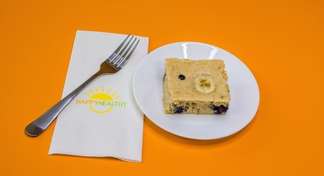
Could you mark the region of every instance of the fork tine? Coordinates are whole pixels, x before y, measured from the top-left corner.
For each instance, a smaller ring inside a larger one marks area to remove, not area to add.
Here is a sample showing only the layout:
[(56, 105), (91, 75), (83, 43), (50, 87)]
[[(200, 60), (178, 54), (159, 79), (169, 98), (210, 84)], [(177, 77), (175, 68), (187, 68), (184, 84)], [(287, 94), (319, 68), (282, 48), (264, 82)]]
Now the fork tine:
[(123, 57), (124, 53), (128, 52), (127, 51), (127, 47), (128, 48), (131, 41), (133, 40), (134, 36), (130, 36), (132, 37), (127, 41), (127, 43), (123, 45), (120, 51), (117, 52), (119, 53), (115, 53), (119, 56), (118, 58), (115, 62), (114, 64), (118, 62), (119, 62), (119, 60)]
[(129, 58), (133, 53), (137, 47), (138, 43), (139, 45), (139, 40), (138, 38), (134, 46), (130, 52), (129, 51), (128, 55), (125, 56), (125, 59), (128, 60)]
[(119, 46), (119, 47), (113, 52), (117, 54), (122, 47), (123, 47), (125, 43), (131, 35), (129, 33), (127, 36)]
[(126, 63), (128, 58), (126, 57), (129, 57), (130, 51), (131, 53), (134, 48), (134, 46), (133, 48), (135, 42), (139, 40), (135, 37), (135, 38), (127, 47), (127, 48), (123, 54), (121, 55), (120, 60), (118, 60), (116, 64), (117, 64), (117, 67), (120, 67), (122, 63), (126, 61)]
[[(115, 54), (119, 55), (118, 56), (117, 59), (115, 59), (113, 64), (115, 65), (119, 65), (120, 62), (123, 62), (124, 56), (128, 51), (129, 50), (128, 48), (132, 46), (134, 42), (133, 38), (135, 37), (133, 36), (132, 36), (123, 47), (121, 51)], [(136, 41), (136, 36), (135, 39)]]
[(120, 54), (120, 52), (123, 52), (125, 47), (124, 48), (125, 44), (126, 43), (126, 47), (127, 46), (129, 42), (129, 40), (127, 44), (126, 41), (130, 38), (128, 37), (132, 37), (131, 36), (129, 33), (127, 36), (118, 47), (107, 59), (111, 62), (117, 60), (119, 60)]
[(110, 55), (106, 61), (110, 63), (110, 65), (114, 67), (115, 69), (119, 69), (123, 68), (126, 64), (128, 60), (136, 48), (139, 42), (139, 39), (129, 34), (127, 36), (114, 52)]
[(119, 64), (118, 66), (122, 68), (125, 66), (128, 61), (130, 57), (133, 53), (137, 47), (137, 46), (139, 43), (139, 39), (136, 38), (132, 44), (136, 41), (135, 45), (130, 47), (129, 49), (131, 49), (128, 53), (124, 58), (125, 61)]

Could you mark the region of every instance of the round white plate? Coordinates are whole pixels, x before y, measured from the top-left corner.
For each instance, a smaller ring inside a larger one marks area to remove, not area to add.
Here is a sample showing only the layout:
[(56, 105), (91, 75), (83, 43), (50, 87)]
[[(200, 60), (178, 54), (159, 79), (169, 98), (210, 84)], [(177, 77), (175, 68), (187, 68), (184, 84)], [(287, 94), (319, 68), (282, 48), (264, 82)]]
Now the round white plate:
[[(153, 51), (143, 58), (136, 70), (133, 79), (133, 90), (135, 98), (140, 108), (149, 119), (158, 126), (167, 131), (176, 135), (181, 136), (186, 138), (204, 140), (215, 139), (225, 137), (233, 134), (239, 131), (249, 124), (257, 112), (260, 97), (258, 85), (253, 75), (246, 65), (236, 57), (230, 53), (220, 48), (208, 44), (193, 42), (180, 42), (166, 45), (159, 48)], [(163, 113), (163, 106), (162, 102), (163, 92), (162, 88), (165, 63), (165, 59), (170, 57), (187, 58), (194, 60), (205, 59), (211, 59), (215, 58), (224, 60), (225, 64), (225, 69), (228, 74), (228, 83), (230, 87), (231, 100), (229, 108), (226, 115), (206, 115), (184, 114), (171, 115)]]

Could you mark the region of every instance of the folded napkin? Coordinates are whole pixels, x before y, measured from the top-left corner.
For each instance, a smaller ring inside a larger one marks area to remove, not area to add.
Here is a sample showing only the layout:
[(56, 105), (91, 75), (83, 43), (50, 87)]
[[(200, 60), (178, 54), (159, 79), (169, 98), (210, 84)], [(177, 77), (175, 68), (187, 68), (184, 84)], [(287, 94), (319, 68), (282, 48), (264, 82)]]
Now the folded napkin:
[[(49, 154), (60, 154), (90, 157), (114, 157), (126, 161), (141, 162), (142, 156), (143, 114), (138, 107), (134, 99), (132, 89), (132, 77), (137, 66), (141, 60), (148, 52), (148, 38), (144, 37), (138, 37), (140, 40), (139, 44), (126, 66), (120, 71), (112, 75), (103, 75), (98, 77), (76, 96), (66, 108), (61, 113), (57, 119), (50, 147)], [(99, 70), (101, 64), (120, 44), (125, 39), (126, 35), (99, 32), (85, 31), (77, 31), (74, 43), (69, 66), (62, 97), (64, 97)]]

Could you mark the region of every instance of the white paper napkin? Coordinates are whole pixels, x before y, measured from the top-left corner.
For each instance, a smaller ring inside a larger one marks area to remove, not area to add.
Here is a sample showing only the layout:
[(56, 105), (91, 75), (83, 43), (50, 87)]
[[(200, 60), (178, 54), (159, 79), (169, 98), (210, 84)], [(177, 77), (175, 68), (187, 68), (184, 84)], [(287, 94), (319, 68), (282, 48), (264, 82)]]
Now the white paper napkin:
[[(139, 37), (140, 43), (127, 64), (122, 70), (112, 75), (104, 75), (97, 78), (78, 94), (66, 108), (61, 113), (57, 119), (50, 147), (49, 154), (61, 154), (82, 156), (89, 157), (112, 157), (127, 161), (140, 162), (142, 158), (143, 115), (136, 103), (133, 96), (132, 87), (132, 79), (134, 71), (141, 60), (148, 52), (148, 38), (144, 37)], [(67, 75), (62, 97), (64, 97), (68, 94), (99, 70), (100, 64), (118, 47), (127, 35), (88, 31), (77, 31), (74, 43)]]

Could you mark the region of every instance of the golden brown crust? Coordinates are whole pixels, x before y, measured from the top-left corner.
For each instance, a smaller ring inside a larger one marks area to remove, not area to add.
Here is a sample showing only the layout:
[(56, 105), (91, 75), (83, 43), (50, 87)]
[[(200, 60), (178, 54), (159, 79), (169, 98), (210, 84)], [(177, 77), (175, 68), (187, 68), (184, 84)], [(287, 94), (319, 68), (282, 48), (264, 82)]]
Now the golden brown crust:
[[(166, 58), (165, 61), (165, 73), (163, 85), (163, 97), (164, 113), (174, 113), (178, 110), (176, 108), (182, 107), (184, 108), (181, 113), (210, 114), (213, 114), (215, 110), (212, 110), (211, 106), (221, 106), (228, 107), (230, 100), (229, 85), (227, 84), (228, 76), (225, 70), (225, 64), (223, 60), (217, 59), (195, 60), (172, 58)], [(210, 81), (215, 88), (212, 92), (204, 93), (202, 91), (198, 91), (197, 86), (195, 88), (195, 79), (198, 77), (206, 77), (208, 81)], [(181, 80), (178, 75), (182, 75), (186, 79)]]

